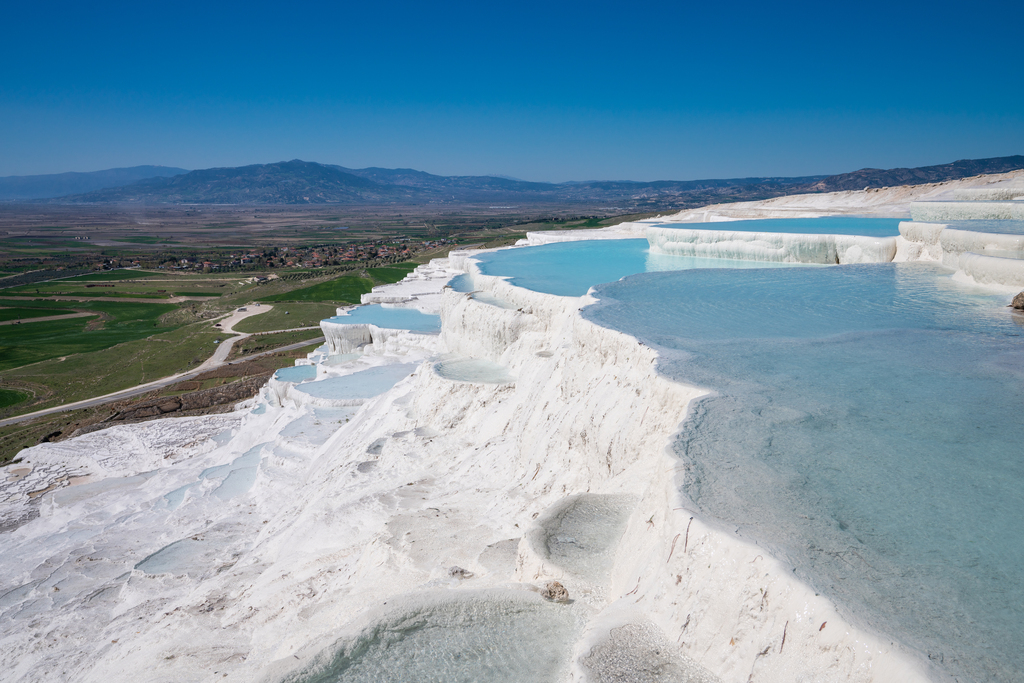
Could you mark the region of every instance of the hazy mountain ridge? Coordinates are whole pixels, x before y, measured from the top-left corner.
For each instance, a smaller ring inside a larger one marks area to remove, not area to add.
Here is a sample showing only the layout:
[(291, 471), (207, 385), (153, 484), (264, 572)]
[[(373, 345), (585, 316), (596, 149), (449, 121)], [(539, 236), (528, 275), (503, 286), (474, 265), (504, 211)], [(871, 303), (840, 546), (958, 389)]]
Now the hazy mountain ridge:
[(765, 198), (778, 195), (798, 184), (819, 180), (821, 176), (794, 178), (756, 178), (642, 182), (624, 181), (591, 181), (554, 184), (488, 176), (440, 176), (412, 169), (352, 168), (293, 160), (269, 164), (199, 170), (168, 178), (152, 178), (125, 186), (53, 199), (56, 203), (211, 203), (236, 204), (394, 204), (499, 202), (603, 203), (636, 206), (666, 207), (683, 206), (730, 197), (737, 200)]
[(71, 172), (56, 174), (0, 177), (0, 201), (27, 200), (48, 198), (85, 193), (111, 188), (121, 187), (147, 178), (172, 176), (188, 173), (188, 169), (149, 165), (110, 169), (92, 172)]
[(170, 203), (260, 204), (388, 203), (400, 200), (414, 201), (420, 198), (414, 189), (382, 184), (344, 172), (340, 168), (296, 160), (284, 162), (198, 170), (168, 178), (153, 178), (122, 187), (58, 199), (71, 203), (109, 203), (132, 202)]
[(877, 169), (867, 168), (852, 172), (827, 177), (808, 186), (807, 192), (826, 192), (924, 184), (951, 180), (985, 174), (1003, 173), (1024, 168), (1024, 155), (972, 160), (960, 160), (947, 164), (913, 168)]
[(679, 181), (597, 181), (554, 183), (531, 182), (492, 176), (440, 176), (416, 170), (375, 168), (355, 169), (298, 160), (256, 165), (198, 170), (171, 177), (150, 178), (127, 185), (50, 199), (55, 203), (115, 203), (318, 204), (365, 205), (378, 204), (477, 203), (557, 203), (604, 204), (637, 210), (683, 209), (721, 202), (762, 200), (786, 194), (813, 193), (927, 183), (1024, 168), (1024, 155), (978, 160), (961, 160), (949, 164), (909, 169), (865, 169), (835, 176), (765, 177)]

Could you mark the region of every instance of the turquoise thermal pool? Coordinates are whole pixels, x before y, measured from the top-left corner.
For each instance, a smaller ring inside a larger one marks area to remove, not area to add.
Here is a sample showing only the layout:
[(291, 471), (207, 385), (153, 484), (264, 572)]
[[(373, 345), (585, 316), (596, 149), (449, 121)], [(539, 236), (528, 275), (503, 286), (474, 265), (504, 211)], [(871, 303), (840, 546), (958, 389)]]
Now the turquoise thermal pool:
[(508, 368), (485, 359), (452, 357), (437, 361), (433, 367), (435, 373), (443, 378), (455, 381), (475, 383), (496, 384), (514, 383), (515, 378), (510, 375)]
[(955, 285), (941, 267), (919, 263), (838, 266), (823, 268), (688, 271), (642, 274), (596, 288), (600, 303), (583, 310), (585, 318), (636, 337), (663, 353), (658, 371), (674, 379), (714, 391), (691, 410), (673, 447), (685, 468), (678, 485), (702, 516), (759, 544), (794, 567), (796, 574), (836, 602), (844, 616), (902, 641), (939, 669), (963, 680), (1014, 680), (1024, 668), (1024, 463), (1016, 415), (1024, 397), (1024, 320), (1005, 309), (1005, 299)]
[[(525, 248), (504, 250), (475, 256), (482, 274), (509, 277), (511, 283), (535, 291), (564, 296), (582, 296), (594, 285), (615, 280), (637, 273), (667, 271), (701, 268), (727, 268), (732, 269), (778, 267), (806, 267), (799, 264), (758, 262), (754, 261), (650, 254), (646, 239), (625, 240), (596, 240), (560, 243)], [(458, 282), (459, 291), (468, 287), (466, 279)]]
[(274, 377), (280, 381), (293, 382), (297, 383), (315, 379), (317, 374), (317, 369), (315, 365), (299, 365), (297, 366), (283, 368), (276, 371)]
[(416, 332), (435, 332), (440, 330), (440, 317), (436, 315), (426, 314), (412, 308), (386, 308), (378, 304), (361, 306), (348, 311), (348, 315), (342, 315), (326, 318), (327, 322), (339, 324), (371, 324), (381, 328), (410, 330)]
[(316, 398), (331, 399), (368, 399), (383, 393), (416, 370), (418, 365), (414, 363), (406, 363), (375, 367), (348, 375), (326, 379), (301, 385), (298, 390)]

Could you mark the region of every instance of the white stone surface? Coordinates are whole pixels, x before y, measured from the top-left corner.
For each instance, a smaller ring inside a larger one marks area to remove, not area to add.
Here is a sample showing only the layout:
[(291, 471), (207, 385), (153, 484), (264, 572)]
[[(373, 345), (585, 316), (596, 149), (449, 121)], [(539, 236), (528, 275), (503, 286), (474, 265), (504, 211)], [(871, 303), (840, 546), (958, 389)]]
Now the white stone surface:
[(672, 255), (777, 262), (821, 264), (876, 263), (891, 262), (896, 253), (896, 239), (892, 237), (867, 237), (843, 235), (793, 234), (781, 233), (729, 231), (700, 229), (648, 227), (647, 236), (652, 252)]
[[(424, 313), (437, 314), (440, 307), (440, 294), (442, 289), (452, 276), (463, 271), (451, 267), (447, 258), (432, 259), (430, 263), (419, 266), (400, 282), (392, 284), (374, 287), (371, 292), (361, 295), (361, 304), (386, 304), (399, 308), (414, 308)], [(346, 308), (339, 308), (339, 313)]]
[(1024, 203), (1016, 201), (918, 201), (911, 204), (911, 214), (914, 221), (931, 222), (937, 222), (963, 220), (1024, 220)]

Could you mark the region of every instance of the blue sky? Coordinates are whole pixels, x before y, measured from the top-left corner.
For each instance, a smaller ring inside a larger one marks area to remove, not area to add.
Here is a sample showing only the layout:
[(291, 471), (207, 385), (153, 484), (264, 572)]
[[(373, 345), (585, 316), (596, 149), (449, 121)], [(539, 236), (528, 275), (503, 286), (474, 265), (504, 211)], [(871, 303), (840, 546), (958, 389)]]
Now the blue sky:
[(446, 175), (502, 174), (532, 180), (673, 179), (838, 173), (859, 168), (927, 165), (960, 159), (1024, 154), (1023, 2), (706, 3), (522, 2), (516, 4), (395, 2), (292, 2), (65, 3), (17, 0), (5, 6), (0, 75), (0, 175), (48, 173), (148, 164), (201, 168), (300, 159), (350, 166), (408, 167)]

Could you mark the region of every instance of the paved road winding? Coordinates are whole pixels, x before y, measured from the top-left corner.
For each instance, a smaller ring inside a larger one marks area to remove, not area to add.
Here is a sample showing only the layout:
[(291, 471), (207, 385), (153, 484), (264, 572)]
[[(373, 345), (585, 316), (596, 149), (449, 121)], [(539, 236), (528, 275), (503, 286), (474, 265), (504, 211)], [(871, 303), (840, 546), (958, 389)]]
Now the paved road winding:
[[(222, 319), (220, 330), (237, 335), (220, 344), (211, 358), (192, 370), (105, 395), (45, 409), (1, 420), (0, 427), (10, 425), (55, 413), (92, 407), (142, 394), (193, 378), (217, 367), (245, 362), (262, 356), (296, 349), (324, 341), (322, 336), (255, 354), (230, 362), (226, 360), (235, 342), (253, 335), (244, 333), (236, 333), (232, 327), (245, 318), (267, 312), (273, 307), (265, 305), (259, 307), (251, 306), (233, 312)], [(273, 331), (260, 334), (295, 331), (305, 329), (320, 329), (317, 327)]]

